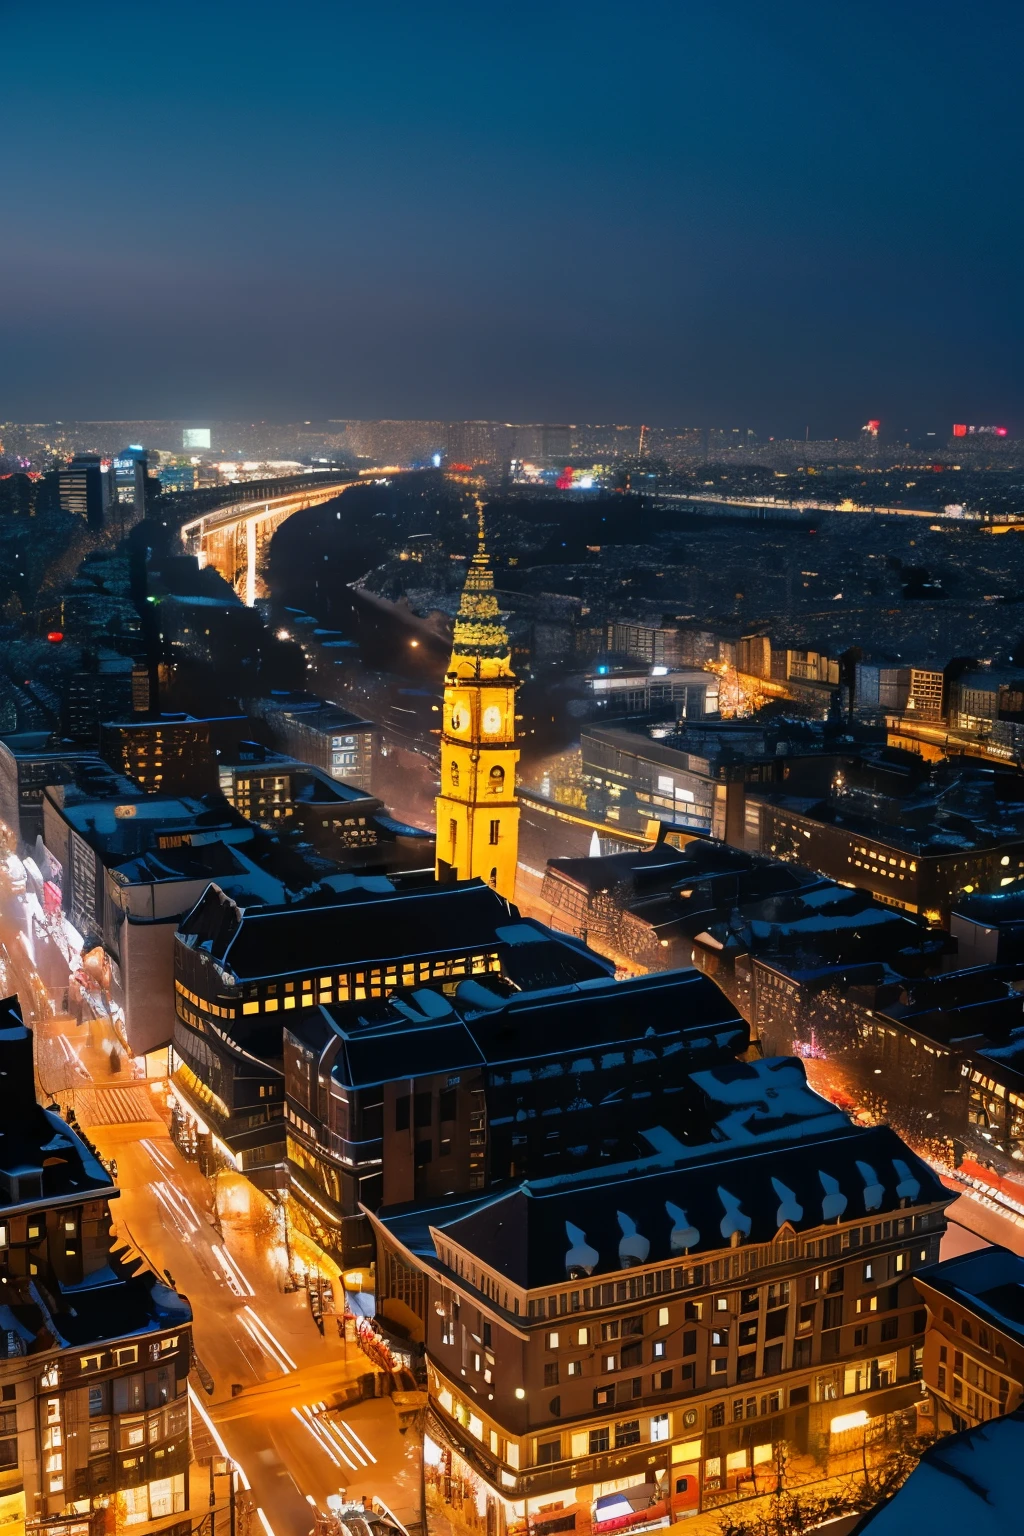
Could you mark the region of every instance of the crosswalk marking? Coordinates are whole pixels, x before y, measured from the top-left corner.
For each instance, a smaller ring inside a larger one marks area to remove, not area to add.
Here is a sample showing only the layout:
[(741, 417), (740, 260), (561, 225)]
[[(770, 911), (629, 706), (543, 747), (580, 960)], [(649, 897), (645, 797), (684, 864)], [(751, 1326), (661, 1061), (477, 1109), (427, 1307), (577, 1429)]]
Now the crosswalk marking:
[(127, 1124), (159, 1120), (150, 1095), (145, 1088), (134, 1086), (79, 1090), (79, 1099), (84, 1101), (81, 1106), (84, 1120), (93, 1125)]

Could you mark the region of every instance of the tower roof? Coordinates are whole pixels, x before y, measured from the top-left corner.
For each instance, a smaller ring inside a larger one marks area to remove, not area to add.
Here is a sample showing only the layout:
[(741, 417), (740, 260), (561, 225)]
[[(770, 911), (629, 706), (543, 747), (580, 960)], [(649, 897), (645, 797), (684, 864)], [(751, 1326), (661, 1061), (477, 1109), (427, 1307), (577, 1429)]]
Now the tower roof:
[(486, 549), (482, 504), (478, 502), (479, 532), (478, 548), (471, 561), (454, 626), (453, 657), (501, 657), (509, 654), (509, 637), (503, 622), (494, 589), (493, 572)]

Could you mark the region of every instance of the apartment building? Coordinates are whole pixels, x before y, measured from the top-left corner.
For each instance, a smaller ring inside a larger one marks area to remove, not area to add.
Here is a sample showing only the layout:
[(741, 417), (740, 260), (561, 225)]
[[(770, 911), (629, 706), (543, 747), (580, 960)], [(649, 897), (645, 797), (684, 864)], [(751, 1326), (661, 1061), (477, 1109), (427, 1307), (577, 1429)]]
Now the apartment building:
[(378, 1295), (381, 1314), (426, 1346), (429, 1400), (426, 1446), (428, 1501), (474, 1531), (497, 1533), (603, 1532), (661, 1525), (773, 1486), (775, 1449), (784, 1442), (819, 1468), (859, 1443), (863, 1428), (914, 1410), (920, 1398), (925, 1316), (912, 1276), (936, 1260), (949, 1194), (935, 1175), (886, 1127), (860, 1128), (808, 1088), (800, 1061), (772, 1058), (710, 1067), (683, 1078), (672, 1132), (654, 1127), (649, 1157), (519, 1184), (501, 1193), (380, 1212), (372, 1218), (378, 1240)]

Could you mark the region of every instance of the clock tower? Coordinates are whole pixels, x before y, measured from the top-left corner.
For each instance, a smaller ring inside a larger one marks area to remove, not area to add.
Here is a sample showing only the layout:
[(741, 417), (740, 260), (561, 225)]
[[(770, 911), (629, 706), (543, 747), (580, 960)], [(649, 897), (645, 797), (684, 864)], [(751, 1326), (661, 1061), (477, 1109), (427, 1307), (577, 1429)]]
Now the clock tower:
[(444, 881), (479, 877), (509, 900), (514, 898), (517, 865), (519, 808), (516, 796), (515, 687), (508, 634), (501, 619), (484, 541), (481, 506), (477, 505), (481, 518), (480, 543), (470, 565), (454, 627), (454, 645), (445, 680), (440, 752), (440, 793), (436, 800), (437, 880)]

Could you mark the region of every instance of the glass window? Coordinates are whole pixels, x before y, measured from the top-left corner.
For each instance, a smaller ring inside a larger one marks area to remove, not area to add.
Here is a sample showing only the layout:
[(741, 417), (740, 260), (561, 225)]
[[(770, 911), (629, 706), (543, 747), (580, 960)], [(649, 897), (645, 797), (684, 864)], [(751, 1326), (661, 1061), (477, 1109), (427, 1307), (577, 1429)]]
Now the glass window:
[(145, 1419), (140, 1418), (122, 1418), (119, 1425), (119, 1445), (122, 1450), (135, 1448), (144, 1445), (146, 1440)]
[(661, 1413), (650, 1417), (650, 1441), (659, 1442), (668, 1440), (670, 1433), (670, 1422), (668, 1413)]

